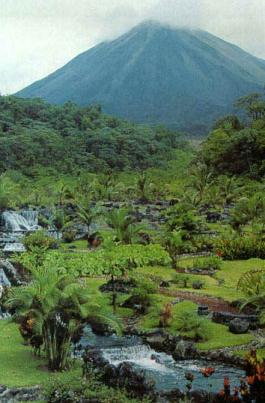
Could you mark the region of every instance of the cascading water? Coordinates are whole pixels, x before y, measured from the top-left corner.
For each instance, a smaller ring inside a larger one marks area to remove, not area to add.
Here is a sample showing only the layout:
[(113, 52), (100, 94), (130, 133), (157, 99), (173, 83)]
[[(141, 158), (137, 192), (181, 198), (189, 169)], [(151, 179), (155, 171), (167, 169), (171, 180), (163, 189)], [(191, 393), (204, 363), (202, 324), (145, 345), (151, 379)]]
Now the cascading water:
[(84, 334), (81, 340), (81, 345), (83, 348), (87, 346), (101, 351), (103, 357), (112, 365), (117, 366), (123, 362), (128, 362), (132, 363), (136, 370), (144, 370), (147, 378), (155, 381), (155, 386), (158, 391), (164, 390), (167, 391), (178, 389), (184, 390), (187, 382), (185, 378), (185, 373), (189, 372), (193, 373), (195, 378), (193, 384), (193, 389), (205, 389), (209, 390), (209, 380), (201, 375), (201, 368), (210, 366), (214, 366), (215, 372), (211, 377), (210, 381), (213, 391), (219, 391), (223, 386), (223, 380), (225, 376), (230, 377), (231, 387), (237, 386), (239, 381), (244, 375), (243, 370), (218, 363), (211, 363), (201, 360), (188, 360), (176, 362), (170, 355), (163, 353), (158, 353), (143, 343), (141, 339), (135, 336), (129, 337), (119, 337), (115, 335), (107, 336), (97, 336), (92, 332), (90, 327), (86, 327)]
[(2, 220), (4, 224), (5, 230), (12, 233), (20, 232), (24, 232), (34, 230), (36, 230), (38, 226), (38, 214), (36, 211), (30, 210), (25, 210), (21, 212), (20, 213), (12, 211), (6, 211), (2, 213)]
[(35, 231), (39, 229), (38, 222), (38, 212), (34, 210), (23, 210), (19, 212), (11, 211), (6, 211), (2, 213), (1, 218), (1, 228), (2, 232), (0, 236), (0, 246), (3, 248), (4, 252), (23, 252), (25, 249), (21, 242), (21, 238), (29, 231)]
[(27, 222), (31, 229), (32, 228), (38, 228), (38, 211), (34, 210), (24, 210), (20, 212), (21, 216), (25, 218)]

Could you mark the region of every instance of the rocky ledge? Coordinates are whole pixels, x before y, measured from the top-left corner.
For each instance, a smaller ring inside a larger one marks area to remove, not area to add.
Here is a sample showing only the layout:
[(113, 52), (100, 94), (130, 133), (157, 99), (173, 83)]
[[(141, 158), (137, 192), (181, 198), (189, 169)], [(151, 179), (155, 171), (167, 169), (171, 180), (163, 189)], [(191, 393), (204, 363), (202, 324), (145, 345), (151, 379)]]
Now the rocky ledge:
[(41, 398), (41, 390), (39, 386), (28, 387), (14, 388), (9, 388), (5, 386), (0, 385), (0, 402), (3, 403), (10, 403), (28, 401), (33, 401), (40, 400)]

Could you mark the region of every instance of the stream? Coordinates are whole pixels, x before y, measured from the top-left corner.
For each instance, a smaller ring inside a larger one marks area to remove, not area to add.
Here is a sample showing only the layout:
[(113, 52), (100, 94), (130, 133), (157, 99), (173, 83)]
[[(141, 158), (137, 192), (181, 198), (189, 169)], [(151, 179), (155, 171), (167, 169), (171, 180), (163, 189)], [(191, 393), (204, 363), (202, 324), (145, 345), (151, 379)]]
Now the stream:
[[(209, 362), (201, 360), (187, 360), (176, 362), (171, 356), (164, 353), (159, 353), (144, 344), (140, 338), (136, 336), (118, 336), (114, 335), (108, 336), (103, 336), (95, 335), (88, 325), (85, 329), (81, 342), (83, 349), (87, 346), (101, 350), (103, 357), (115, 366), (123, 362), (129, 362), (133, 364), (136, 369), (145, 371), (146, 378), (154, 380), (156, 391), (169, 391), (178, 388), (183, 391), (187, 383), (185, 376), (186, 371), (194, 374), (195, 378), (193, 385), (193, 389), (204, 389), (209, 390), (212, 384), (211, 390), (217, 392), (223, 388), (223, 380), (225, 376), (229, 377), (231, 384), (231, 391), (234, 386), (239, 386), (239, 379), (244, 377), (244, 371), (238, 368), (213, 362)], [(215, 367), (215, 372), (210, 378), (206, 378), (200, 373), (200, 369), (208, 366)]]

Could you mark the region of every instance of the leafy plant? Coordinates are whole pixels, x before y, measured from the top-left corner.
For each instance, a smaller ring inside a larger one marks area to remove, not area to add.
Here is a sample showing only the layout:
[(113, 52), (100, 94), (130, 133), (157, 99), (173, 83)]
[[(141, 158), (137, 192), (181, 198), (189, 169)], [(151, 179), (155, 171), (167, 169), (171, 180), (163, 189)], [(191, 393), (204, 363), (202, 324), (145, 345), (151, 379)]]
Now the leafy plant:
[(114, 209), (107, 214), (107, 222), (110, 227), (114, 230), (115, 236), (115, 241), (122, 242), (126, 244), (130, 244), (139, 239), (139, 233), (142, 227), (136, 224), (136, 221), (132, 214), (130, 210), (125, 208), (118, 209)]
[(44, 230), (39, 230), (37, 231), (29, 234), (24, 237), (23, 242), (24, 245), (28, 251), (33, 251), (34, 248), (43, 248), (44, 250), (53, 249), (56, 244), (56, 240), (52, 237), (48, 235), (47, 234)]

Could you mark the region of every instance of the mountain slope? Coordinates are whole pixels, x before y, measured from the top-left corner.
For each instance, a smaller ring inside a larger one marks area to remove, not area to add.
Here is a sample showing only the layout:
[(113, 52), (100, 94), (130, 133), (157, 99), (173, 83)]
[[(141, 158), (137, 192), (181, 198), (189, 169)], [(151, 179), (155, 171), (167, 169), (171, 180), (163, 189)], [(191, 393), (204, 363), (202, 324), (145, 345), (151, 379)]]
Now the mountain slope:
[(202, 131), (209, 127), (215, 118), (230, 111), (235, 99), (252, 91), (259, 91), (265, 82), (265, 62), (222, 40), (206, 32), (197, 30), (176, 29), (153, 22), (147, 22), (139, 25), (114, 41), (102, 43), (78, 56), (56, 72), (20, 91), (18, 95), (24, 97), (42, 97), (52, 103), (61, 103), (70, 100), (82, 105), (93, 103), (100, 103), (106, 112), (140, 122), (155, 124), (161, 123), (192, 132)]

